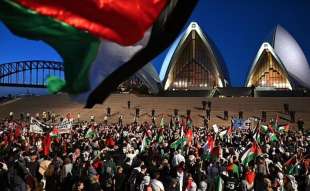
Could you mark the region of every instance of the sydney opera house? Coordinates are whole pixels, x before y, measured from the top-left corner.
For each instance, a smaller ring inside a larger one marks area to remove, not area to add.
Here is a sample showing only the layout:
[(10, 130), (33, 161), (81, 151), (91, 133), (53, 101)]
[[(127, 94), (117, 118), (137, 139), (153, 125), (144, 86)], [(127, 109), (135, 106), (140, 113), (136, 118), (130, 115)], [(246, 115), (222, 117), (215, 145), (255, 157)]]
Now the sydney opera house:
[(196, 92), (211, 92), (215, 90), (224, 96), (230, 92), (240, 92), (236, 94), (247, 96), (255, 87), (255, 91), (283, 92), (304, 91), (310, 88), (310, 68), (306, 58), (301, 48), (293, 37), (282, 27), (278, 25), (267, 40), (263, 42), (257, 53), (247, 77), (245, 87), (239, 88), (231, 87), (229, 76), (227, 69), (221, 55), (213, 42), (204, 32), (196, 22), (192, 22), (187, 28), (176, 40), (170, 48), (164, 60), (159, 75), (151, 63), (147, 65), (139, 71), (129, 80), (120, 86), (123, 87), (129, 84), (135, 86), (144, 87), (148, 93), (158, 95), (158, 94), (178, 92), (190, 92), (194, 94)]
[(201, 90), (212, 89), (216, 87), (225, 87), (229, 85), (229, 79), (225, 65), (220, 58), (219, 54), (211, 40), (205, 35), (197, 23), (191, 23), (187, 29), (180, 36), (171, 47), (163, 63), (159, 76), (164, 90)]
[(254, 86), (258, 88), (265, 89), (280, 89), (295, 90), (301, 88), (310, 88), (310, 68), (306, 58), (301, 48), (293, 37), (282, 27), (278, 25), (273, 32), (272, 37), (268, 41), (263, 43), (258, 51), (253, 63), (246, 82), (246, 87)]

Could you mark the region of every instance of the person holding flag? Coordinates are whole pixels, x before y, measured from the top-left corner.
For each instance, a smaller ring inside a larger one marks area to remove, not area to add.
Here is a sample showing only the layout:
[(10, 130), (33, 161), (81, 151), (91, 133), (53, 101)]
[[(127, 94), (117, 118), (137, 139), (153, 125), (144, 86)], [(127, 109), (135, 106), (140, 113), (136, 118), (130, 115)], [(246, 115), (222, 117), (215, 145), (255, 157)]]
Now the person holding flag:
[(163, 142), (164, 138), (164, 128), (159, 128), (161, 129), (158, 129), (156, 137), (156, 141), (159, 145), (160, 144)]
[(203, 152), (202, 156), (203, 160), (207, 160), (211, 158), (211, 153), (214, 147), (215, 142), (213, 136), (214, 135), (207, 135), (207, 139), (206, 143), (202, 146)]
[(146, 150), (146, 148), (148, 148), (152, 142), (153, 140), (152, 133), (150, 129), (146, 130), (146, 131), (142, 140), (142, 142), (140, 152), (142, 152)]

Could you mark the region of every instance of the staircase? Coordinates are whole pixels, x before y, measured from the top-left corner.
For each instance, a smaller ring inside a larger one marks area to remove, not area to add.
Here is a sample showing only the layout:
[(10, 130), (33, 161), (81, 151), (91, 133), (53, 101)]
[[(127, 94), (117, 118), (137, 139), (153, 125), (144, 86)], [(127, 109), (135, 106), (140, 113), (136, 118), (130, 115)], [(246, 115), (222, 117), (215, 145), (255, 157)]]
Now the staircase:
[(208, 96), (209, 97), (214, 97), (215, 94), (217, 90), (217, 88), (215, 88), (211, 90)]

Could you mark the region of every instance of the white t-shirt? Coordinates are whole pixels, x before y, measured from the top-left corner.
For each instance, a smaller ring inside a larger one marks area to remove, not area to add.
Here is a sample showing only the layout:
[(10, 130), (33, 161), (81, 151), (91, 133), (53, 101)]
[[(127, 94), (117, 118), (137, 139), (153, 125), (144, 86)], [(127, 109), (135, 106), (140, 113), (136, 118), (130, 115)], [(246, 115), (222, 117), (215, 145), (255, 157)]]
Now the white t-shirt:
[(156, 179), (152, 179), (151, 181), (151, 185), (154, 191), (164, 191), (164, 187), (161, 181), (160, 181)]
[(179, 165), (180, 162), (181, 164), (182, 160), (185, 164), (185, 160), (184, 156), (180, 155), (182, 154), (176, 154), (178, 155), (174, 155), (172, 162), (173, 167), (175, 167)]

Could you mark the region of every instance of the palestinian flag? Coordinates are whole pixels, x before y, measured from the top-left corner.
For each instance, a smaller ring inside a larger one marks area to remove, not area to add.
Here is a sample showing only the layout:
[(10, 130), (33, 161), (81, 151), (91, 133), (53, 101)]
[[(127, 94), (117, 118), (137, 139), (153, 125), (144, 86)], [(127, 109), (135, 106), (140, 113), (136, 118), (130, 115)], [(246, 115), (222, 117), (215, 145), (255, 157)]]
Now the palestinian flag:
[(160, 128), (157, 133), (156, 138), (156, 142), (158, 143), (162, 143), (164, 139), (164, 133), (163, 135), (164, 129), (162, 128)]
[(184, 126), (182, 124), (181, 127), (180, 132), (181, 130), (180, 135), (181, 133), (180, 137), (184, 137)]
[(268, 126), (264, 125), (261, 125), (261, 128), (264, 133), (268, 132), (268, 128), (269, 130)]
[(156, 142), (158, 143), (162, 143), (164, 139), (164, 138), (163, 134), (158, 134), (156, 137)]
[(185, 136), (187, 139), (188, 144), (191, 145), (193, 138), (193, 133), (191, 128), (189, 128), (186, 133), (186, 136)]
[(253, 161), (258, 155), (262, 152), (260, 148), (256, 142), (254, 142), (253, 141), (252, 146), (251, 146), (245, 150), (245, 151), (241, 156), (241, 161), (243, 165), (247, 166), (249, 162)]
[(222, 158), (222, 150), (221, 146), (217, 146), (213, 148), (211, 152), (211, 159), (215, 161), (217, 161), (217, 160)]
[(216, 179), (215, 184), (216, 182), (216, 189), (214, 190), (219, 191), (223, 191), (224, 187), (224, 180), (220, 177), (222, 176), (217, 176)]
[(295, 175), (294, 176), (299, 174), (299, 166), (297, 162), (296, 164), (295, 164), (291, 166), (287, 169), (287, 174), (291, 175)]
[(54, 128), (50, 133), (50, 137), (55, 139), (56, 138), (60, 138), (60, 136), (58, 128)]
[(209, 151), (210, 153), (212, 151), (214, 147), (215, 141), (213, 137), (214, 136), (208, 135), (207, 143)]
[(247, 189), (250, 190), (254, 187), (254, 182), (256, 174), (254, 171), (249, 170), (249, 171), (246, 172), (245, 175)]
[(50, 134), (48, 134), (43, 138), (42, 142), (43, 154), (46, 156), (48, 156), (50, 151), (51, 145), (51, 141), (52, 143), (51, 139)]
[(239, 170), (239, 166), (234, 163), (232, 163), (228, 165), (226, 169), (228, 171), (229, 173), (229, 171), (234, 173), (235, 174), (239, 177), (240, 175)]
[(285, 161), (284, 167), (285, 165), (286, 169), (287, 174), (291, 175), (295, 175), (298, 174), (299, 170), (299, 167), (296, 155), (295, 155), (291, 158), (286, 162)]
[(262, 144), (261, 136), (260, 132), (260, 128), (256, 128), (254, 133), (253, 138), (257, 143)]
[(290, 127), (289, 128), (289, 124), (284, 125), (280, 126), (278, 128), (279, 133), (280, 132), (288, 132)]
[(275, 134), (275, 130), (273, 129), (271, 124), (267, 125), (269, 126), (263, 125), (261, 125), (261, 127), (262, 131), (268, 135), (269, 139), (271, 142), (275, 142), (278, 141), (277, 135)]
[(268, 129), (266, 133), (268, 134), (269, 138), (269, 139), (271, 142), (275, 142), (278, 141), (277, 135), (275, 134), (275, 130), (273, 129), (271, 124), (269, 124), (268, 127)]
[(178, 149), (176, 148), (183, 147), (184, 143), (188, 140), (184, 137), (183, 137), (179, 139), (174, 142), (170, 145), (170, 148), (172, 148), (176, 150)]
[(140, 150), (140, 152), (143, 152), (147, 146), (147, 138), (148, 137), (144, 136), (142, 142)]
[(296, 163), (297, 161), (296, 153), (294, 156), (289, 159), (289, 160), (284, 163), (284, 166), (289, 166)]
[(86, 138), (94, 138), (96, 136), (96, 132), (94, 131), (93, 127), (92, 127), (88, 129), (86, 134), (85, 137)]
[(141, 147), (140, 152), (146, 151), (144, 150), (151, 144), (152, 140), (152, 138), (147, 135), (149, 134), (146, 133), (143, 138)]
[(232, 135), (232, 127), (230, 126), (227, 131), (227, 134), (230, 138)]
[(213, 136), (209, 135), (208, 135), (206, 143), (204, 144), (202, 148), (203, 148), (203, 152), (204, 154), (208, 152), (210, 153), (213, 149), (214, 147), (214, 141), (215, 143)]
[(278, 141), (278, 137), (277, 136), (274, 132), (270, 132), (269, 135), (269, 139), (271, 142), (275, 142)]
[(88, 0), (80, 1), (66, 0), (62, 1), (52, 0), (1, 0), (0, 5), (0, 20), (15, 34), (33, 40), (42, 40), (54, 48), (61, 56), (64, 62), (65, 82), (55, 77), (49, 77), (47, 81), (49, 91), (55, 93), (62, 91), (67, 92), (76, 100), (85, 102), (88, 109), (98, 103), (102, 103), (107, 96), (123, 81), (127, 79), (170, 45), (178, 34), (189, 17), (198, 0), (126, 0)]

